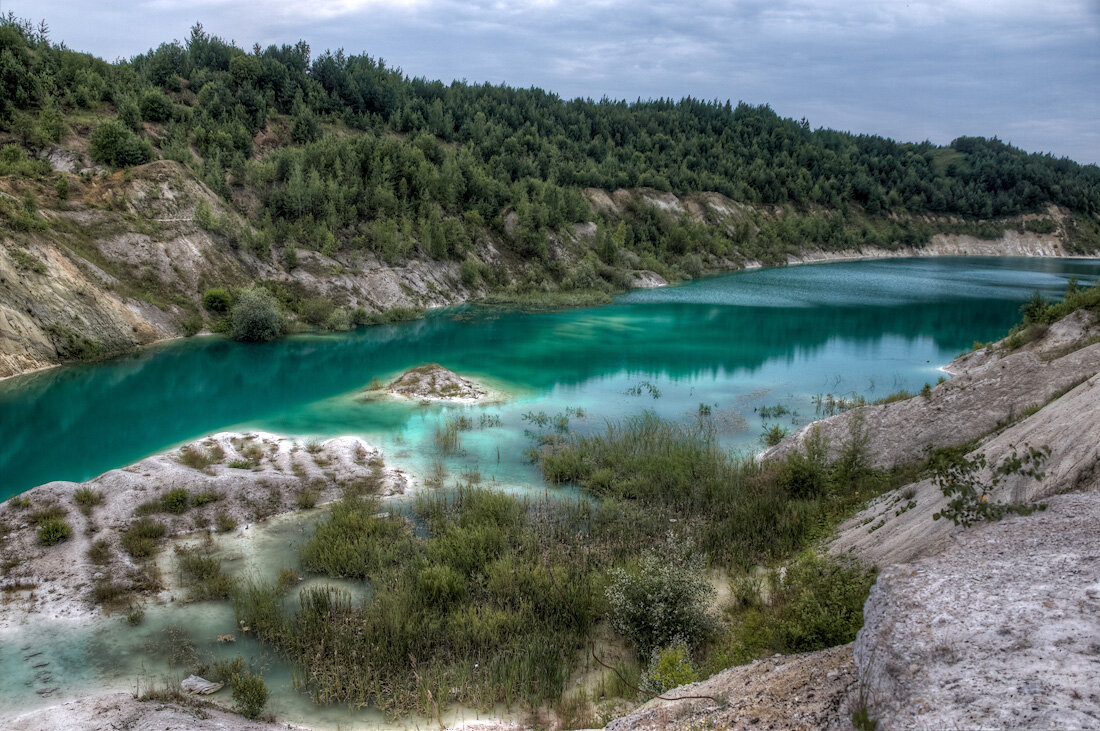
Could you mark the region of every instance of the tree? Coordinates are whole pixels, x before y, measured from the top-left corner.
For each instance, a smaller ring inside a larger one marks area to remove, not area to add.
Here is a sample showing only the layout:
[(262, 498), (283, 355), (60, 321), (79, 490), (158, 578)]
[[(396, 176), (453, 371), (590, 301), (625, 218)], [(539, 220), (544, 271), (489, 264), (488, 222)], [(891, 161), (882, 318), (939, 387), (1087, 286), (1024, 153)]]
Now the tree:
[(242, 292), (232, 310), (233, 338), (246, 342), (264, 342), (278, 338), (282, 334), (283, 324), (275, 298), (263, 288), (255, 287)]
[(117, 167), (124, 167), (148, 163), (152, 158), (152, 149), (149, 143), (139, 138), (122, 123), (114, 120), (109, 120), (100, 124), (90, 138), (89, 151), (94, 161)]
[(172, 106), (170, 100), (162, 93), (158, 90), (154, 89), (150, 89), (142, 95), (140, 103), (140, 109), (142, 117), (147, 121), (160, 123), (168, 121), (171, 117), (172, 111)]

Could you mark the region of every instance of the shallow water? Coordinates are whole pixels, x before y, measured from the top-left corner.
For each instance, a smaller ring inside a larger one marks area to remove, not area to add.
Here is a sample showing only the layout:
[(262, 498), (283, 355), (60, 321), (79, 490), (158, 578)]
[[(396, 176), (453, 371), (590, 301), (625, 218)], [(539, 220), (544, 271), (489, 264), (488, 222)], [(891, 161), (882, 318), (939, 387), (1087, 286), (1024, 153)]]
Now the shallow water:
[[(1090, 282), (1100, 276), (1097, 260), (951, 258), (832, 263), (737, 273), (671, 288), (632, 292), (607, 307), (536, 313), (481, 307), (448, 309), (417, 322), (328, 336), (304, 336), (264, 345), (241, 345), (216, 337), (193, 338), (147, 349), (137, 355), (97, 365), (66, 367), (0, 383), (0, 499), (53, 479), (82, 480), (216, 430), (251, 429), (321, 436), (357, 434), (386, 448), (387, 459), (421, 471), (437, 460), (431, 435), (444, 414), (459, 410), (501, 417), (501, 426), (463, 435), (464, 454), (448, 461), (452, 470), (474, 465), (503, 484), (539, 486), (538, 477), (522, 455), (528, 444), (523, 413), (583, 407), (589, 418), (572, 424), (583, 431), (647, 408), (671, 418), (688, 419), (702, 402), (711, 404), (727, 447), (757, 449), (762, 423), (753, 409), (782, 403), (798, 413), (784, 420), (787, 428), (814, 418), (811, 396), (828, 392), (877, 398), (902, 388), (914, 390), (942, 375), (936, 370), (977, 340), (995, 339), (1018, 319), (1020, 302), (1036, 289), (1055, 298), (1071, 275)], [(432, 406), (387, 401), (361, 402), (356, 393), (371, 381), (431, 360), (511, 393), (511, 401), (495, 406)]]
[[(469, 306), (435, 313), (421, 321), (341, 335), (298, 337), (266, 345), (244, 346), (216, 338), (195, 338), (149, 349), (132, 357), (93, 366), (63, 368), (0, 383), (0, 499), (52, 479), (82, 480), (216, 430), (251, 429), (321, 437), (353, 433), (383, 447), (387, 461), (421, 475), (440, 462), (452, 473), (475, 467), (501, 489), (540, 494), (546, 489), (523, 453), (529, 446), (527, 413), (584, 409), (569, 425), (583, 432), (648, 409), (683, 422), (697, 417), (701, 402), (709, 405), (723, 443), (733, 450), (758, 450), (762, 406), (783, 405), (793, 412), (771, 422), (791, 428), (815, 418), (812, 396), (827, 393), (879, 398), (902, 388), (913, 391), (943, 375), (939, 368), (974, 342), (1000, 337), (1019, 317), (1019, 305), (1034, 289), (1056, 298), (1072, 275), (1089, 284), (1100, 277), (1100, 260), (979, 259), (959, 258), (836, 263), (737, 273), (671, 288), (629, 293), (608, 307), (537, 313)], [(0, 639), (0, 708), (34, 708), (95, 690), (132, 690), (136, 682), (160, 684), (181, 674), (168, 665), (162, 641), (166, 627), (185, 626), (200, 652), (224, 658), (241, 653), (263, 667), (278, 718), (325, 728), (366, 728), (387, 726), (375, 711), (316, 706), (293, 688), (292, 671), (254, 641), (238, 633), (228, 603), (171, 603), (148, 608), (144, 624), (130, 628), (119, 615), (84, 623), (33, 622)], [(363, 401), (362, 390), (373, 377), (386, 378), (423, 362), (437, 362), (509, 394), (504, 404), (431, 406), (389, 400)], [(297, 548), (323, 510), (252, 526), (245, 538), (218, 537), (224, 569), (238, 575), (274, 579), (282, 567), (299, 568)], [(445, 457), (435, 450), (433, 432), (442, 419), (457, 412), (497, 418), (501, 425), (464, 432), (460, 454)], [(324, 581), (350, 590), (356, 602), (367, 597), (362, 583)], [(425, 719), (408, 719), (396, 728), (429, 727)], [(39, 698), (35, 690), (60, 686), (55, 696)], [(218, 644), (220, 634), (238, 634), (236, 644)], [(456, 717), (472, 719), (476, 713), (458, 708)]]

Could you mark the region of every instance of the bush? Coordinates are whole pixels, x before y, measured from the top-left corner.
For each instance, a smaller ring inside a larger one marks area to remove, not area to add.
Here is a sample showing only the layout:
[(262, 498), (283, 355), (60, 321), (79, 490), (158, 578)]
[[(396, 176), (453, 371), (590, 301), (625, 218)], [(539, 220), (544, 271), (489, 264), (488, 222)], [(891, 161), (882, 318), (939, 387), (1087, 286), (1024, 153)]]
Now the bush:
[(677, 641), (668, 646), (654, 651), (646, 671), (642, 676), (640, 686), (643, 691), (654, 696), (659, 696), (672, 689), (699, 680), (699, 674), (694, 666), (690, 652), (682, 641)]
[(187, 510), (189, 506), (190, 498), (189, 492), (183, 488), (172, 488), (160, 498), (164, 512), (175, 514), (181, 514)]
[(102, 504), (104, 500), (104, 496), (102, 492), (85, 486), (77, 489), (74, 493), (74, 500), (82, 509), (89, 508)]
[(148, 141), (143, 141), (121, 122), (109, 120), (100, 124), (90, 137), (89, 151), (93, 159), (97, 162), (117, 167), (124, 167), (143, 164), (149, 162), (153, 155), (152, 148)]
[(111, 547), (109, 542), (104, 539), (99, 539), (92, 543), (88, 550), (87, 555), (90, 562), (97, 565), (105, 565), (110, 561), (111, 555)]
[(334, 312), (334, 304), (326, 297), (320, 296), (305, 300), (299, 308), (299, 314), (304, 321), (311, 325), (318, 327), (322, 326), (330, 315)]
[(225, 287), (216, 287), (207, 290), (203, 296), (202, 302), (203, 306), (206, 310), (216, 314), (223, 315), (229, 312), (231, 306), (232, 300), (230, 293)]
[(150, 556), (156, 551), (157, 541), (165, 536), (167, 531), (164, 525), (153, 519), (146, 517), (134, 522), (122, 535), (121, 542), (124, 549), (132, 556), (136, 558), (141, 558)]
[(142, 117), (147, 121), (159, 123), (166, 122), (172, 117), (172, 105), (169, 99), (157, 89), (151, 89), (142, 94), (139, 105)]
[(262, 676), (253, 674), (247, 670), (243, 670), (232, 675), (229, 680), (232, 694), (238, 713), (250, 719), (255, 719), (259, 717), (267, 701), (269, 693)]
[(789, 563), (784, 574), (773, 572), (767, 582), (767, 605), (762, 600), (762, 582), (740, 597), (740, 605), (730, 608), (732, 623), (729, 633), (708, 662), (715, 670), (734, 664), (741, 664), (762, 656), (777, 653), (793, 653), (814, 651), (847, 643), (853, 640), (863, 623), (863, 607), (875, 576), (875, 572), (854, 564), (806, 552)]
[(315, 535), (299, 549), (304, 568), (336, 577), (364, 578), (381, 569), (396, 564), (409, 549), (410, 538), (404, 519), (378, 516), (379, 505), (376, 499), (348, 499), (334, 505), (328, 519), (317, 524)]
[(462, 284), (468, 289), (473, 289), (479, 284), (481, 279), (479, 266), (477, 262), (470, 259), (463, 261), (460, 267), (460, 276)]
[[(1021, 476), (1041, 482), (1044, 478), (1042, 467), (1050, 453), (1050, 447), (1035, 448), (1025, 444), (1023, 455), (1018, 453), (1015, 445), (1010, 445), (1012, 453), (995, 466), (988, 463), (984, 452), (968, 459), (959, 448), (938, 449), (932, 456), (932, 481), (949, 501), (942, 511), (933, 514), (933, 520), (950, 519), (956, 525), (968, 527), (978, 522), (999, 520), (1009, 513), (1026, 515), (1045, 506), (998, 502), (990, 499), (1009, 476)], [(981, 477), (989, 473), (987, 480)]]
[(275, 299), (266, 290), (256, 287), (242, 292), (232, 310), (233, 337), (238, 340), (248, 342), (264, 342), (278, 338), (282, 334), (283, 324)]
[(639, 657), (648, 657), (657, 648), (665, 647), (679, 641), (690, 647), (697, 647), (713, 633), (717, 623), (708, 609), (715, 591), (704, 575), (702, 557), (694, 553), (694, 544), (689, 540), (682, 540), (670, 533), (664, 546), (646, 552), (633, 569), (615, 569), (610, 572), (610, 581), (605, 593), (609, 604), (609, 614), (612, 627), (632, 643)]
[(326, 330), (336, 332), (349, 330), (352, 325), (351, 318), (347, 310), (341, 308), (337, 308), (325, 319), (324, 327)]
[(72, 529), (70, 525), (60, 518), (49, 518), (40, 522), (37, 531), (37, 535), (39, 543), (44, 546), (51, 546), (66, 541), (71, 537)]

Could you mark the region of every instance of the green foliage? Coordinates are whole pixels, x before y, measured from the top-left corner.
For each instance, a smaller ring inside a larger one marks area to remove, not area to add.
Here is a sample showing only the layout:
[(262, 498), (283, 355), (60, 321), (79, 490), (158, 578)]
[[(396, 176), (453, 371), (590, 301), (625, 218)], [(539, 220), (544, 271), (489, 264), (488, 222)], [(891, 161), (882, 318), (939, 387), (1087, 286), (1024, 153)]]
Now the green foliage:
[(126, 167), (148, 163), (153, 157), (152, 147), (147, 141), (143, 141), (126, 125), (118, 121), (108, 120), (100, 123), (89, 139), (89, 153), (96, 162), (117, 167)]
[(316, 536), (303, 547), (304, 562), (335, 554), (338, 560), (318, 563), (322, 569), (341, 576), (369, 572), (371, 592), (359, 607), (346, 592), (331, 588), (310, 588), (289, 599), (280, 586), (246, 582), (232, 594), (238, 619), (265, 641), (277, 646), (293, 663), (308, 670), (306, 686), (318, 702), (369, 703), (388, 713), (437, 713), (431, 698), (485, 708), (521, 700), (536, 706), (560, 696), (601, 605), (596, 569), (583, 553), (570, 550), (548, 515), (567, 517), (548, 502), (536, 510), (512, 497), (493, 491), (465, 488), (453, 493), (424, 494), (416, 500), (413, 518), (424, 529), (415, 533), (405, 518), (378, 515), (373, 499), (336, 504), (331, 518), (318, 524)]
[(190, 500), (190, 493), (184, 488), (172, 488), (161, 496), (160, 501), (164, 512), (175, 514), (181, 514), (188, 509)]
[(864, 441), (854, 432), (839, 450), (848, 456), (831, 464), (825, 461), (815, 440), (807, 440), (804, 450), (785, 461), (761, 463), (752, 458), (735, 459), (721, 449), (707, 426), (679, 426), (649, 414), (609, 425), (605, 433), (589, 436), (571, 435), (564, 440), (548, 440), (538, 460), (549, 483), (577, 483), (591, 496), (616, 500), (616, 510), (633, 503), (650, 520), (675, 518), (694, 534), (701, 548), (714, 559), (735, 567), (748, 567), (790, 555), (827, 530), (830, 525), (854, 507), (892, 484), (891, 476), (859, 467)]
[(87, 555), (90, 562), (97, 565), (104, 565), (109, 563), (112, 553), (109, 541), (102, 539), (98, 539), (92, 543), (88, 550)]
[(229, 676), (228, 681), (237, 712), (249, 719), (258, 719), (268, 699), (269, 691), (261, 675), (253, 674), (250, 670), (243, 669)]
[(66, 522), (59, 518), (48, 518), (39, 523), (37, 529), (37, 534), (38, 542), (44, 546), (52, 546), (65, 541), (71, 537), (72, 533), (72, 527)]
[(606, 594), (609, 606), (609, 616), (612, 627), (632, 644), (638, 657), (647, 657), (656, 651), (678, 642), (692, 648), (698, 647), (712, 635), (716, 628), (716, 620), (708, 611), (715, 592), (703, 573), (704, 557), (695, 552), (693, 543), (685, 541), (670, 533), (662, 546), (646, 552), (632, 569), (614, 569), (610, 574)]
[(121, 540), (122, 547), (132, 556), (136, 558), (144, 558), (153, 555), (156, 551), (158, 541), (165, 536), (167, 531), (164, 525), (149, 517), (143, 517), (134, 522), (123, 532)]
[(161, 123), (169, 121), (172, 115), (172, 107), (171, 102), (163, 93), (156, 89), (149, 89), (141, 95), (140, 104), (140, 110), (142, 118), (150, 122)]
[(647, 669), (641, 678), (640, 689), (653, 696), (661, 696), (667, 691), (686, 684), (698, 681), (700, 677), (694, 665), (689, 648), (680, 640), (665, 647), (654, 650)]
[(65, 201), (69, 198), (70, 188), (68, 179), (65, 175), (61, 175), (56, 181), (54, 187), (55, 193), (59, 201)]
[(728, 609), (730, 625), (718, 642), (708, 666), (714, 670), (776, 653), (794, 653), (820, 650), (852, 641), (863, 623), (863, 607), (876, 573), (846, 561), (818, 555), (809, 551), (795, 557), (782, 571), (773, 571), (763, 576), (752, 572), (740, 578), (734, 592), (735, 601)]
[(103, 492), (87, 487), (80, 487), (74, 493), (74, 500), (85, 515), (90, 515), (92, 508), (103, 503), (104, 497)]
[(223, 315), (229, 312), (232, 302), (232, 298), (230, 293), (225, 287), (216, 287), (206, 290), (202, 299), (203, 307), (208, 311), (218, 315)]
[(262, 342), (278, 338), (283, 333), (283, 322), (275, 299), (265, 290), (258, 287), (242, 291), (232, 309), (232, 332), (235, 339), (247, 342)]
[(221, 571), (221, 561), (211, 556), (203, 555), (197, 549), (177, 549), (177, 563), (184, 585), (189, 587), (192, 599), (201, 600), (228, 598), (234, 583), (231, 577)]
[[(1009, 478), (1015, 476), (1042, 482), (1043, 477), (1042, 466), (1051, 451), (1045, 446), (1037, 448), (1026, 445), (1021, 455), (1013, 445), (1011, 453), (995, 466), (988, 464), (984, 452), (968, 458), (960, 447), (936, 450), (932, 458), (933, 483), (950, 499), (946, 508), (932, 515), (935, 520), (943, 518), (950, 519), (956, 525), (968, 527), (978, 522), (998, 520), (1010, 513), (1025, 515), (1046, 506), (1034, 506), (1016, 502), (996, 502), (990, 498)], [(988, 479), (982, 477), (988, 472)]]
[(299, 548), (303, 566), (309, 570), (332, 576), (365, 578), (400, 561), (403, 554), (412, 549), (408, 527), (402, 519), (394, 516), (378, 516), (379, 506), (377, 498), (358, 499), (347, 499), (335, 504), (326, 520), (318, 524), (315, 535)]
[(766, 424), (760, 436), (761, 441), (768, 447), (772, 447), (778, 445), (787, 435), (789, 431), (777, 423), (769, 427)]

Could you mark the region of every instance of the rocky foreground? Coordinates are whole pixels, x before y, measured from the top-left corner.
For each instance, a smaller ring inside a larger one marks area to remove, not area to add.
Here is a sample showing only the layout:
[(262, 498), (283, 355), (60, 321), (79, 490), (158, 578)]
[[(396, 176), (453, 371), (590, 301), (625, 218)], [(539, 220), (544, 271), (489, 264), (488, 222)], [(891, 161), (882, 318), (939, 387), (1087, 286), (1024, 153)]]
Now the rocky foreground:
[[(1034, 513), (965, 529), (933, 517), (948, 501), (929, 478), (883, 495), (840, 527), (825, 549), (884, 569), (864, 606), (865, 622), (855, 645), (734, 668), (667, 695), (715, 695), (721, 703), (654, 701), (611, 725), (618, 731), (637, 728), (852, 728), (852, 713), (864, 710), (877, 729), (1100, 729), (1100, 346), (1096, 316), (1079, 310), (1022, 347), (1007, 339), (959, 357), (947, 368), (956, 377), (931, 389), (932, 393), (885, 405), (866, 406), (816, 423), (789, 437), (765, 456), (774, 459), (801, 448), (816, 427), (836, 447), (856, 436), (866, 440), (868, 458), (882, 468), (917, 459), (930, 449), (972, 442), (971, 460), (983, 455), (991, 467), (1028, 446), (1050, 448), (1041, 479), (1011, 475), (987, 499), (1043, 506)], [(992, 478), (988, 467), (978, 474), (986, 483)]]
[[(349, 486), (388, 495), (405, 490), (408, 480), (402, 472), (386, 467), (380, 452), (354, 436), (313, 442), (263, 433), (220, 433), (121, 469), (113, 470), (83, 484), (60, 481), (44, 484), (0, 506), (0, 535), (6, 534), (0, 553), (6, 570), (0, 586), (6, 600), (0, 603), (0, 632), (30, 615), (73, 619), (97, 614), (100, 602), (115, 594), (154, 598), (164, 589), (154, 564), (125, 547), (125, 535), (142, 519), (163, 525), (165, 538), (210, 530), (221, 532), (241, 531), (257, 521), (337, 499)], [(55, 515), (73, 529), (71, 537), (53, 546), (43, 546), (37, 533), (44, 515)], [(188, 501), (173, 505), (169, 490), (186, 492)], [(100, 551), (89, 551), (98, 542)]]

